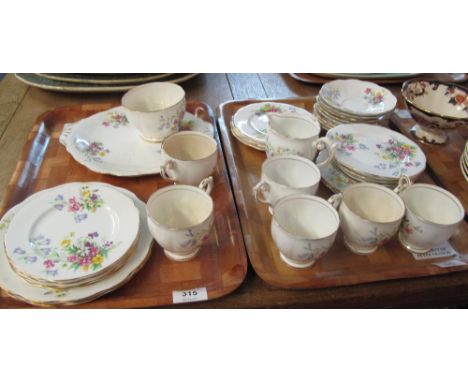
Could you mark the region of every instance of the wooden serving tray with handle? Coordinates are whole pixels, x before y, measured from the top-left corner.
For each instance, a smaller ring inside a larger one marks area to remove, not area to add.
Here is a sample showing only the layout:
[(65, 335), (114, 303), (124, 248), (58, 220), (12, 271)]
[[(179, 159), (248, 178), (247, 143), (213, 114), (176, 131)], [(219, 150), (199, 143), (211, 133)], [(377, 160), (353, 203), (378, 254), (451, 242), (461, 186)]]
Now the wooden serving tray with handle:
[[(243, 238), (233, 197), (225, 161), (216, 127), (216, 121), (213, 113), (209, 106), (200, 102), (188, 102), (186, 111), (194, 113), (196, 109), (199, 117), (213, 124), (219, 152), (218, 160), (214, 175), (215, 183), (212, 194), (215, 206), (215, 222), (209, 238), (195, 258), (186, 262), (174, 262), (165, 257), (160, 246), (155, 243), (150, 258), (143, 268), (124, 286), (92, 302), (77, 306), (97, 308), (130, 308), (169, 305), (173, 303), (173, 291), (189, 290), (196, 288), (206, 288), (208, 299), (215, 299), (234, 291), (243, 281), (247, 271), (247, 260)], [(1, 214), (35, 192), (69, 182), (102, 182), (129, 189), (145, 202), (154, 191), (170, 184), (158, 175), (154, 175), (135, 178), (128, 178), (97, 174), (75, 161), (58, 139), (65, 123), (74, 122), (117, 105), (114, 104), (100, 104), (56, 109), (42, 114), (38, 119), (29, 136), (20, 160), (6, 191)], [(5, 292), (0, 290), (0, 307), (22, 307), (27, 305), (8, 296)]]
[[(468, 270), (468, 247), (468, 225), (464, 220), (451, 241), (452, 246), (461, 254), (460, 256), (467, 264), (462, 266), (442, 268), (432, 263), (448, 260), (448, 258), (433, 260), (415, 260), (412, 255), (401, 246), (396, 237), (372, 254), (367, 256), (355, 255), (344, 246), (341, 230), (338, 234), (337, 238), (329, 253), (319, 260), (312, 268), (298, 269), (290, 267), (281, 260), (270, 233), (271, 217), (266, 206), (256, 203), (252, 189), (260, 179), (261, 165), (266, 158), (266, 154), (242, 144), (232, 134), (230, 128), (231, 118), (238, 109), (253, 102), (271, 101), (288, 103), (312, 111), (315, 98), (294, 98), (296, 99), (231, 101), (221, 104), (218, 111), (222, 140), (233, 186), (235, 198), (240, 217), (248, 255), (254, 270), (265, 282), (279, 287), (297, 289), (320, 288), (358, 284), (394, 279), (421, 277)], [(317, 194), (325, 199), (333, 194), (321, 183)], [(426, 172), (418, 182), (435, 183)]]

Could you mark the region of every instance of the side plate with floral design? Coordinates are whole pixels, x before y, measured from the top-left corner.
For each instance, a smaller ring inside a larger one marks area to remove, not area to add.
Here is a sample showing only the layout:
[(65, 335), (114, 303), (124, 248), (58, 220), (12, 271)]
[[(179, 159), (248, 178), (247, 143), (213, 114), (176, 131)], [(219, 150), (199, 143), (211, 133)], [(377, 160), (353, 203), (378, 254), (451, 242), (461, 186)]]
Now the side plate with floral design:
[[(161, 144), (144, 141), (140, 136), (137, 130), (130, 125), (124, 111), (123, 107), (118, 107), (95, 114), (76, 123), (66, 124), (60, 137), (60, 141), (75, 160), (97, 173), (110, 174), (118, 176), (138, 176), (160, 173), (161, 159)], [(197, 131), (213, 136), (214, 129), (212, 125), (186, 112), (181, 123), (181, 129)]]
[(419, 176), (424, 170), (426, 166), (426, 157), (420, 148), (412, 141), (401, 134), (386, 128), (375, 125), (363, 124), (348, 124), (337, 126), (329, 130), (326, 136), (337, 144), (337, 148), (335, 158), (341, 164), (361, 174), (374, 176), (391, 179), (397, 179), (402, 175), (406, 175), (412, 178)]
[(140, 233), (135, 249), (129, 259), (120, 269), (108, 276), (90, 285), (64, 289), (55, 289), (26, 283), (22, 278), (13, 271), (9, 264), (5, 248), (5, 235), (14, 216), (20, 211), (24, 204), (36, 198), (39, 194), (34, 194), (22, 203), (13, 207), (3, 217), (0, 222), (0, 287), (13, 297), (34, 305), (69, 305), (88, 302), (114, 290), (128, 282), (137, 271), (143, 267), (150, 254), (151, 245), (153, 241), (147, 226), (145, 204), (132, 193), (127, 190), (100, 183), (90, 183), (89, 186), (98, 188), (104, 186), (115, 190), (131, 198), (137, 209), (139, 214)]
[(235, 113), (232, 119), (232, 129), (233, 135), (243, 143), (251, 147), (261, 150), (265, 150), (265, 144), (266, 132), (268, 125), (268, 120), (266, 114), (270, 112), (274, 113), (293, 112), (316, 119), (315, 116), (306, 110), (289, 104), (274, 102), (257, 102), (241, 108)]
[(98, 187), (85, 183), (72, 183), (39, 192), (34, 198), (24, 203), (10, 223), (5, 239), (5, 246), (9, 262), (14, 269), (28, 279), (48, 286), (65, 285), (78, 285), (96, 278), (121, 261), (136, 241), (139, 231), (139, 214), (132, 200), (114, 189), (103, 185)]

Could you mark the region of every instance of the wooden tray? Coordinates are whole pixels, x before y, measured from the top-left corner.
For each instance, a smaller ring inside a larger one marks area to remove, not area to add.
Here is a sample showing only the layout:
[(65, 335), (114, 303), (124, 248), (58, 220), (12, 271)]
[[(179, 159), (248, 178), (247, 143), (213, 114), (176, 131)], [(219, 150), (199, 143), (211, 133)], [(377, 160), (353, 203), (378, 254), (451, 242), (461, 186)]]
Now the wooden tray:
[[(338, 79), (336, 78), (326, 77), (319, 74), (313, 73), (290, 73), (291, 77), (297, 80), (305, 83), (314, 84), (323, 84), (333, 80)], [(416, 77), (431, 78), (449, 82), (463, 82), (468, 80), (468, 76), (464, 73), (450, 74), (440, 74), (436, 73), (434, 74), (424, 74)], [(400, 84), (409, 79), (408, 76), (404, 78), (376, 79), (366, 79), (366, 81), (369, 81), (384, 85), (387, 84)]]
[[(172, 291), (206, 287), (209, 300), (231, 293), (243, 282), (247, 269), (247, 260), (244, 243), (224, 158), (216, 127), (215, 133), (220, 153), (214, 175), (215, 179), (215, 186), (211, 194), (215, 204), (215, 223), (207, 244), (203, 246), (198, 256), (191, 261), (179, 263), (168, 260), (158, 245), (153, 245), (152, 255), (145, 266), (125, 286), (90, 303), (79, 305), (94, 308), (147, 307), (173, 304)], [(103, 105), (86, 105), (52, 110), (41, 115), (29, 136), (20, 160), (7, 189), (1, 215), (9, 208), (25, 199), (29, 194), (67, 182), (90, 181), (98, 181), (129, 189), (145, 202), (156, 189), (169, 184), (159, 176), (150, 176), (135, 178), (122, 178), (94, 173), (74, 160), (58, 140), (64, 123), (76, 121), (117, 105), (111, 104)], [(199, 107), (204, 108), (201, 117), (217, 126), (212, 110), (206, 104), (199, 102), (188, 102), (187, 111), (192, 112)], [(0, 297), (0, 307), (20, 307), (28, 305), (8, 297), (4, 292)]]
[[(446, 189), (457, 196), (462, 203), (466, 213), (468, 210), (468, 183), (463, 175), (460, 165), (460, 159), (465, 148), (465, 143), (468, 139), (468, 129), (464, 128), (459, 128), (455, 130), (447, 130), (448, 142), (443, 145), (428, 144), (423, 142), (417, 142), (425, 154), (430, 168), (433, 172), (437, 181)], [(394, 113), (391, 118), (391, 121), (400, 132), (414, 140), (415, 138), (411, 135), (410, 130), (416, 123), (411, 117), (408, 111), (409, 118), (402, 118), (398, 113)], [(399, 99), (399, 105), (405, 110), (404, 102)]]
[[(253, 186), (259, 181), (261, 165), (266, 158), (265, 153), (248, 147), (239, 142), (231, 133), (229, 127), (232, 116), (239, 108), (254, 102), (259, 102), (267, 100), (247, 100), (243, 101), (230, 101), (220, 105), (218, 112), (222, 140), (231, 178), (249, 258), (256, 273), (266, 282), (278, 287), (300, 289), (351, 285), (393, 279), (428, 276), (464, 270), (468, 270), (468, 266), (440, 268), (425, 260), (414, 260), (412, 255), (404, 249), (395, 238), (385, 246), (369, 256), (361, 256), (353, 254), (344, 246), (341, 231), (337, 234), (337, 239), (330, 252), (311, 268), (305, 269), (296, 269), (288, 266), (280, 260), (278, 251), (271, 237), (270, 229), (271, 217), (266, 207), (255, 202), (252, 190)], [(463, 221), (451, 244), (461, 253), (468, 253), (468, 225)], [(298, 98), (267, 101), (285, 102), (311, 111), (315, 98)], [(321, 182), (318, 195), (327, 198), (332, 194)], [(433, 182), (425, 173), (420, 182)], [(468, 256), (462, 256), (468, 261)]]

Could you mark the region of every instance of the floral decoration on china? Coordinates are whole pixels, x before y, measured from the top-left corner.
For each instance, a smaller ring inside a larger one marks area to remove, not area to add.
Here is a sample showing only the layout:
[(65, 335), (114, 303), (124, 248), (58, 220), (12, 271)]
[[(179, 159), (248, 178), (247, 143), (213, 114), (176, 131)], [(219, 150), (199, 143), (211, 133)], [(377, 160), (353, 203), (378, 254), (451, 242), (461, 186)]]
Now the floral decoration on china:
[(104, 201), (99, 194), (99, 189), (92, 189), (88, 186), (81, 186), (78, 197), (74, 196), (66, 200), (62, 194), (58, 194), (52, 202), (51, 202), (54, 208), (60, 211), (64, 210), (73, 213), (75, 221), (78, 223), (86, 219), (88, 216), (87, 212), (93, 213), (104, 204)]
[(102, 267), (102, 265), (107, 258), (110, 251), (119, 245), (111, 241), (103, 240), (99, 240), (99, 233), (95, 232), (76, 238), (74, 232), (70, 232), (60, 243), (59, 247), (52, 247), (50, 239), (41, 234), (31, 239), (32, 249), (31, 254), (22, 248), (15, 248), (13, 252), (18, 259), (26, 263), (35, 263), (41, 260), (44, 273), (50, 276), (57, 276), (61, 268), (76, 271), (86, 272), (90, 270), (94, 271)]

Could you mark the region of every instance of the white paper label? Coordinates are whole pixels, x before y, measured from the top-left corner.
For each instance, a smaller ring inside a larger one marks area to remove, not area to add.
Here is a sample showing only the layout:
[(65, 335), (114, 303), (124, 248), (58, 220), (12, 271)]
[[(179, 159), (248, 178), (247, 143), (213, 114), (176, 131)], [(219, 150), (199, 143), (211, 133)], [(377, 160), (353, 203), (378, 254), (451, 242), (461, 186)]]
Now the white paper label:
[(407, 109), (396, 109), (395, 112), (398, 116), (399, 118), (404, 119), (410, 119), (411, 117), (411, 115)]
[(460, 266), (467, 265), (465, 262), (457, 258), (455, 259), (451, 259), (447, 261), (435, 263), (433, 264), (439, 267), (444, 268)]
[(191, 289), (187, 290), (175, 291), (172, 292), (173, 296), (173, 302), (174, 304), (178, 303), (182, 303), (200, 301), (208, 300), (207, 289), (204, 287), (201, 288)]
[(426, 253), (420, 254), (412, 253), (414, 258), (417, 260), (423, 260), (439, 258), (443, 257), (456, 256), (458, 255), (458, 252), (454, 250), (454, 249), (448, 241), (443, 244), (437, 247), (435, 247), (430, 251)]

